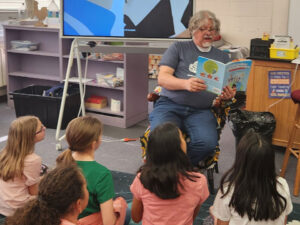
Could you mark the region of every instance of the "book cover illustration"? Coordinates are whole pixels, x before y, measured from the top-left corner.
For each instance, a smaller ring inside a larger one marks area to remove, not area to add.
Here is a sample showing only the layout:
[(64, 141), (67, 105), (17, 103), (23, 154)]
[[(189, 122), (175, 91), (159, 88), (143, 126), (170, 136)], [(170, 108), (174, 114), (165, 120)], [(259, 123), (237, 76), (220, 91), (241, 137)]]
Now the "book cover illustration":
[(205, 81), (207, 87), (207, 91), (212, 92), (219, 95), (222, 91), (223, 87), (228, 86), (233, 88), (235, 87), (237, 91), (245, 91), (247, 87), (247, 84), (252, 62), (251, 60), (242, 60), (232, 61), (226, 64), (214, 60), (199, 56), (198, 59), (198, 63), (197, 67), (196, 76)]

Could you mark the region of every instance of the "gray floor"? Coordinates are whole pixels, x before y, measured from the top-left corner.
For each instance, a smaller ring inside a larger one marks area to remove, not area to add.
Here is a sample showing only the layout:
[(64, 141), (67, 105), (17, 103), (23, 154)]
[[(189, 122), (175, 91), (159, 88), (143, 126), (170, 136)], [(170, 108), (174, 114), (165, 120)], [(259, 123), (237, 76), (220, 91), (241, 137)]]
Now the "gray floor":
[[(126, 137), (131, 138), (139, 138), (143, 133), (148, 125), (147, 119), (131, 127), (126, 129), (109, 126), (104, 126), (103, 137), (103, 141), (96, 153), (96, 160), (107, 167), (111, 170), (134, 174), (142, 163), (140, 146), (139, 141), (127, 142), (123, 142), (121, 139)], [(215, 185), (217, 188), (221, 177), (227, 169), (229, 169), (233, 162), (235, 149), (235, 139), (232, 133), (230, 126), (226, 125), (222, 133), (220, 143), (221, 151), (219, 163), (220, 174), (215, 174)], [(36, 153), (42, 157), (44, 163), (50, 166), (50, 167), (55, 165), (55, 160), (60, 152), (56, 150), (55, 131), (54, 129), (46, 129), (46, 139), (36, 145)], [(12, 120), (15, 119), (15, 114), (14, 109), (9, 108), (6, 103), (0, 103), (0, 138), (7, 135), (9, 126)], [(296, 165), (296, 159), (291, 156), (287, 171), (286, 178), (292, 191)], [(276, 167), (279, 173), (284, 152), (283, 150), (276, 150)], [(296, 203), (300, 203), (300, 197), (296, 197), (292, 196), (292, 201)], [(1, 141), (0, 145), (1, 150), (6, 143)], [(62, 142), (63, 149), (67, 147), (66, 142)], [(63, 134), (64, 130), (60, 133)]]

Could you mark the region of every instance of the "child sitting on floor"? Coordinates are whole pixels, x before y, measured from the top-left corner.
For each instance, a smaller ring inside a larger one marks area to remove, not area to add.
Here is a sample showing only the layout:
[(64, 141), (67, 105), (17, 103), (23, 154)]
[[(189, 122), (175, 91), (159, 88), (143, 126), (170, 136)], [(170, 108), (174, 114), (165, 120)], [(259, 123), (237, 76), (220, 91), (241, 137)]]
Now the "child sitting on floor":
[[(111, 173), (107, 168), (95, 161), (95, 152), (99, 147), (101, 143), (102, 125), (98, 119), (88, 116), (74, 118), (68, 125), (66, 131), (66, 139), (69, 145), (69, 149), (65, 150), (57, 159), (57, 164), (72, 164), (76, 163), (82, 170), (87, 182), (87, 186), (90, 196), (87, 208), (79, 215), (79, 218), (85, 218), (94, 214), (100, 216), (97, 224), (114, 225), (118, 219), (118, 224), (124, 224), (124, 218), (120, 218), (119, 219), (114, 211), (113, 203), (113, 199), (115, 195), (114, 190), (113, 181)], [(118, 201), (121, 201), (126, 212), (127, 205), (124, 199), (119, 198)]]
[(156, 127), (149, 135), (148, 146), (146, 154), (146, 162), (140, 169), (130, 188), (133, 195), (132, 210), (132, 218), (134, 222), (138, 222), (142, 220), (143, 225), (153, 224), (154, 225), (161, 224), (192, 225), (194, 220), (198, 213), (201, 205), (208, 197), (209, 194), (206, 177), (200, 173), (195, 171), (186, 154), (186, 143), (179, 128), (175, 125), (171, 123), (165, 123)]
[(77, 218), (87, 205), (89, 196), (86, 185), (86, 182), (84, 177), (77, 166), (73, 165), (66, 166), (59, 166), (48, 173), (40, 182), (38, 195), (36, 199), (29, 201), (24, 207), (17, 209), (13, 216), (7, 218), (6, 225), (74, 225), (78, 224)]
[(287, 216), (292, 210), (292, 206), (288, 184), (285, 179), (276, 175), (275, 162), (275, 154), (270, 142), (264, 139), (261, 135), (251, 130), (239, 141), (236, 153), (235, 161), (231, 169), (225, 173), (221, 180), (220, 188), (214, 202), (211, 212), (215, 218), (215, 224), (222, 225), (230, 224), (233, 225), (253, 225), (264, 224), (281, 225), (286, 224)]
[(44, 139), (45, 135), (45, 128), (38, 118), (34, 116), (24, 116), (18, 118), (11, 123), (5, 148), (0, 153), (0, 225), (4, 221), (6, 216), (12, 215), (17, 208), (21, 207), (35, 195), (37, 194), (38, 188), (38, 184), (40, 180), (41, 162), (42, 161), (41, 157), (34, 153), (35, 142), (36, 143)]

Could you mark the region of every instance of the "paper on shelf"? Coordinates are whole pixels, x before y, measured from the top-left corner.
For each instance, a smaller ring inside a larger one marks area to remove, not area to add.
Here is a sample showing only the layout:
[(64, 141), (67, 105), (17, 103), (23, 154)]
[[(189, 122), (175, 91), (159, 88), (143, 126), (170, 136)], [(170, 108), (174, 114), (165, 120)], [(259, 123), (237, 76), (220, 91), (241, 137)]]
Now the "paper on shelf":
[(123, 68), (117, 67), (116, 72), (116, 77), (122, 80), (124, 80), (124, 69)]
[[(79, 83), (79, 77), (70, 77), (69, 80), (69, 82), (72, 82)], [(86, 83), (92, 81), (93, 79), (86, 78), (82, 78), (82, 83)], [(67, 81), (65, 79), (62, 81)]]

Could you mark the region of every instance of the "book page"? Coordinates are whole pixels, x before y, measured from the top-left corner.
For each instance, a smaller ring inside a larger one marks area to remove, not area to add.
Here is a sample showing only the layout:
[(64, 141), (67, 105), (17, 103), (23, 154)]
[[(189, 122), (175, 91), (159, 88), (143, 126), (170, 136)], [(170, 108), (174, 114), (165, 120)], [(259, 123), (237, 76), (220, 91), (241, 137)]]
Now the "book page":
[(244, 60), (240, 61), (237, 61), (226, 64), (225, 78), (224, 79), (223, 87), (228, 86), (232, 88), (236, 88), (237, 91), (246, 91), (247, 87), (247, 84), (251, 68), (252, 61), (250, 60)]
[(214, 60), (199, 56), (198, 59), (198, 63), (197, 67), (196, 76), (201, 79), (204, 80), (207, 87), (206, 91), (208, 91), (217, 94), (221, 94), (223, 86), (224, 80), (225, 66), (226, 65), (222, 63)]

